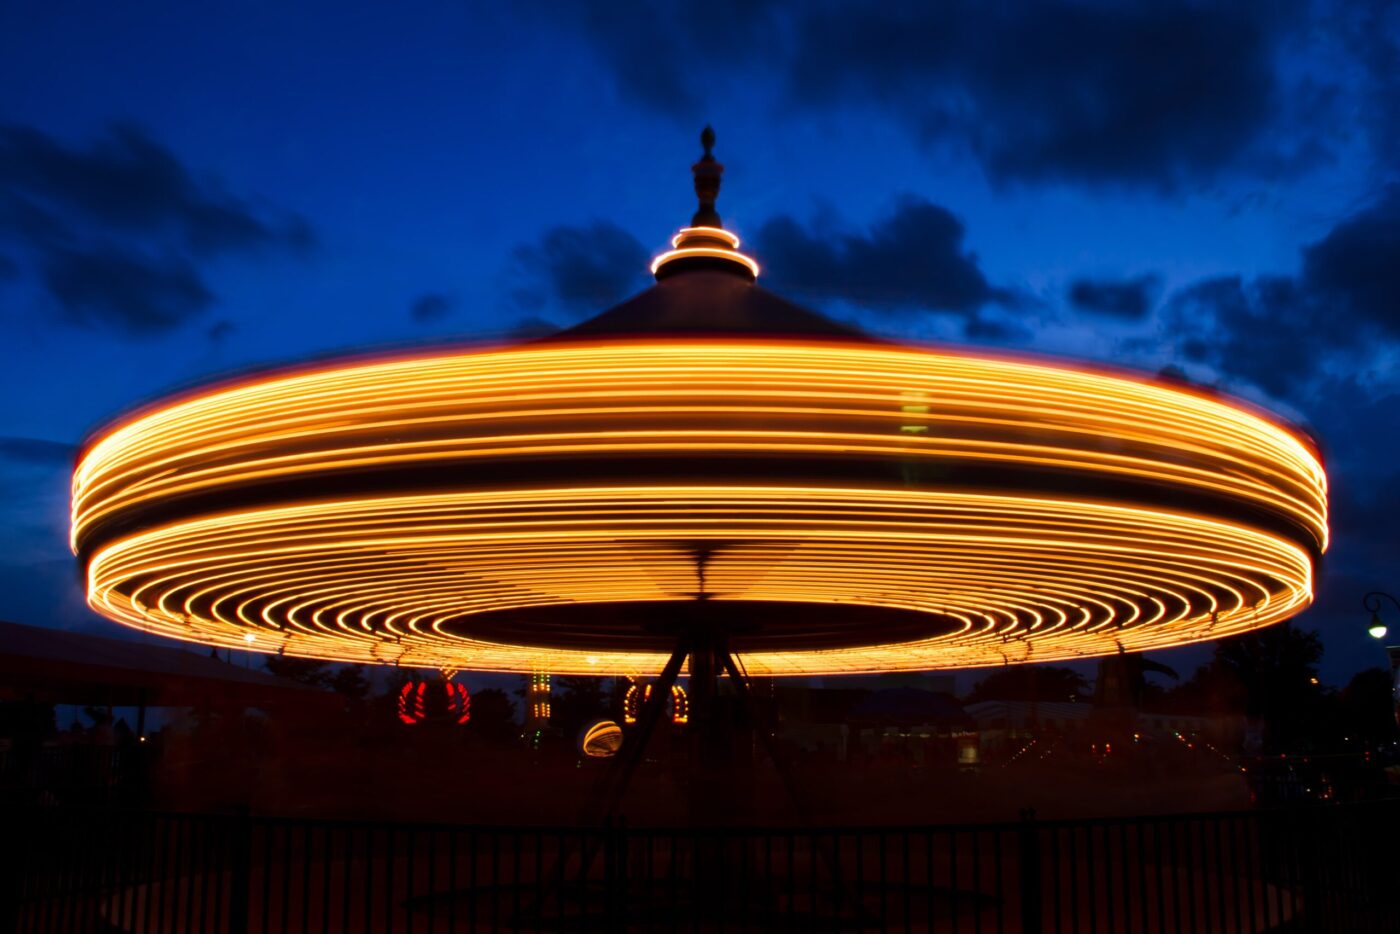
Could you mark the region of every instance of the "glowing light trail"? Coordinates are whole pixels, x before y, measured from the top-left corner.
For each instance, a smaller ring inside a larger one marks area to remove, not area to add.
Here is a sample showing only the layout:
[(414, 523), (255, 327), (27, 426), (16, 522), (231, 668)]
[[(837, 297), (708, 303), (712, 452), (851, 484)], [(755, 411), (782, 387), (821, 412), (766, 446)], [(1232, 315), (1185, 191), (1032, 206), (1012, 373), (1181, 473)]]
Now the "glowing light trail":
[[(660, 668), (666, 652), (615, 642), (605, 622), (570, 623), (577, 607), (695, 604), (697, 543), (710, 543), (706, 596), (796, 619), (815, 605), (852, 610), (821, 646), (790, 642), (743, 653), (753, 673), (786, 674), (967, 666), (1069, 658), (1177, 644), (1260, 627), (1298, 612), (1311, 598), (1314, 559), (1326, 546), (1326, 475), (1308, 442), (1263, 416), (1210, 396), (1114, 374), (868, 343), (758, 340), (618, 340), (435, 354), (262, 377), (187, 397), (119, 424), (90, 445), (74, 474), (73, 545), (85, 563), (90, 604), (116, 621), (179, 638), (239, 647), (252, 632), (260, 649), (321, 658), (499, 670), (645, 674)], [(563, 623), (511, 633), (509, 613), (552, 609)], [(860, 616), (860, 606), (929, 620), (918, 632)]]

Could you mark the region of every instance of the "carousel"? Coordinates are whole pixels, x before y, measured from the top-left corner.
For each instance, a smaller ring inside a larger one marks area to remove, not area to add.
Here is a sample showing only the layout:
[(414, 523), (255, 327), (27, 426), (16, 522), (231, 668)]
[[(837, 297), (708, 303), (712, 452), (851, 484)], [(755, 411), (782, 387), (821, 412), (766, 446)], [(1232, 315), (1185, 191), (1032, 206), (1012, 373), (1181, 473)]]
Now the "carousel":
[(693, 174), (699, 209), (651, 264), (656, 284), (620, 305), (545, 340), (359, 357), (261, 373), (188, 392), (123, 417), (87, 442), (73, 478), (72, 539), (92, 608), (118, 623), (174, 639), (317, 659), (431, 669), (622, 676), (651, 681), (643, 711), (634, 711), (640, 746), (686, 672), (690, 726), (703, 734), (722, 679), (743, 695), (749, 678), (958, 668), (1083, 659), (1211, 640), (1271, 625), (1307, 608), (1327, 536), (1326, 477), (1315, 446), (1303, 433), (1253, 406), (1175, 381), (1075, 362), (883, 341), (793, 304), (760, 286), (761, 268), (715, 212), (722, 170), (708, 129)]

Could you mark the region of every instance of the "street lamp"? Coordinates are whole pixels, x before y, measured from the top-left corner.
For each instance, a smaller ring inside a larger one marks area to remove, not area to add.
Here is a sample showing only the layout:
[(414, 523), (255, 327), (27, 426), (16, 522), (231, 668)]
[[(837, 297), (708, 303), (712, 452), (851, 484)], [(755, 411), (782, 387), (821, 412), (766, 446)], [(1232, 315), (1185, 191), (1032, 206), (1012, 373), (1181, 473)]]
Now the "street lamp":
[[(1382, 599), (1388, 600), (1400, 610), (1400, 601), (1388, 592), (1368, 592), (1363, 598), (1363, 605), (1372, 615), (1368, 633), (1377, 640), (1385, 638), (1388, 631), (1379, 614)], [(1392, 697), (1395, 703), (1394, 713), (1397, 724), (1400, 724), (1400, 646), (1392, 645), (1386, 649), (1391, 671)]]
[(1363, 598), (1363, 605), (1372, 615), (1368, 630), (1369, 635), (1376, 639), (1383, 639), (1387, 635), (1388, 629), (1379, 614), (1382, 598), (1388, 600), (1400, 610), (1400, 600), (1387, 592), (1368, 592)]

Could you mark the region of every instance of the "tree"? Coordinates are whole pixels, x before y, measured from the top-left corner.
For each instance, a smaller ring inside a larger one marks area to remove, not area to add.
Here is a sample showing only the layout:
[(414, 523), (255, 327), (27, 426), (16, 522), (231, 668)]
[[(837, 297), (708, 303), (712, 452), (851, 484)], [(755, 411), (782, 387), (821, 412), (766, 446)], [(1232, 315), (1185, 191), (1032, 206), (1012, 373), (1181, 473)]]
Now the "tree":
[(1393, 740), (1400, 734), (1396, 728), (1390, 674), (1379, 668), (1357, 674), (1340, 695), (1321, 685), (1317, 670), (1324, 651), (1318, 634), (1285, 623), (1218, 641), (1211, 661), (1197, 670), (1190, 678), (1151, 700), (1151, 707), (1162, 712), (1205, 716), (1235, 714), (1251, 718), (1263, 724), (1265, 753), (1309, 753), (1342, 749), (1344, 737), (1372, 746)]
[(557, 680), (558, 691), (551, 703), (551, 722), (558, 727), (566, 738), (572, 740), (582, 728), (592, 721), (608, 716), (607, 701), (602, 678), (586, 676), (560, 676)]
[(362, 664), (337, 665), (333, 672), (326, 678), (324, 683), (332, 690), (353, 701), (363, 701), (367, 696), (370, 689), (370, 683), (365, 675), (365, 670)]
[(1190, 677), (1153, 699), (1151, 709), (1166, 713), (1175, 713), (1196, 716), (1205, 716), (1236, 713), (1242, 714), (1245, 710), (1245, 695), (1244, 688), (1230, 671), (1212, 661), (1198, 668)]
[(1342, 722), (1347, 736), (1355, 739), (1365, 746), (1376, 747), (1400, 738), (1395, 716), (1394, 687), (1390, 671), (1376, 667), (1357, 673), (1342, 691), (1340, 697)]
[(332, 690), (354, 701), (363, 701), (367, 696), (371, 687), (362, 664), (332, 664), (324, 661), (287, 656), (272, 655), (265, 658), (264, 667), (271, 674), (314, 687)]
[(1289, 704), (1317, 681), (1317, 667), (1323, 655), (1323, 647), (1317, 633), (1300, 630), (1288, 623), (1278, 625), (1220, 640), (1215, 647), (1214, 662), (1232, 674), (1245, 689), (1249, 714), (1261, 716), (1283, 704)]
[(966, 699), (967, 703), (996, 700), (1058, 702), (1083, 700), (1087, 693), (1087, 681), (1081, 674), (1067, 667), (1042, 665), (1027, 665), (996, 669), (975, 685)]
[(1266, 752), (1307, 752), (1333, 747), (1338, 725), (1328, 694), (1319, 682), (1317, 668), (1324, 652), (1318, 634), (1285, 623), (1220, 640), (1207, 670), (1191, 680), (1209, 684), (1219, 709), (1240, 713), (1263, 722)]
[(473, 693), (471, 703), (471, 717), (468, 724), (471, 731), (484, 739), (494, 742), (505, 742), (519, 735), (519, 728), (515, 718), (515, 706), (506, 693), (499, 689), (489, 688)]
[(279, 655), (269, 655), (264, 658), (263, 664), (266, 671), (272, 675), (312, 686), (322, 687), (326, 685), (329, 663), (319, 660)]

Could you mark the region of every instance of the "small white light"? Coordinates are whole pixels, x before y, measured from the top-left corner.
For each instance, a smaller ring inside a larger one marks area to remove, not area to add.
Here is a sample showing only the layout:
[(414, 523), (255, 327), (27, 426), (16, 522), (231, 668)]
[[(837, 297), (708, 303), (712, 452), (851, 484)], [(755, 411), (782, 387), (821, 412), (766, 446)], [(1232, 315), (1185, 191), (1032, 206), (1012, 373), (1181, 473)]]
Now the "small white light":
[(1377, 622), (1372, 624), (1368, 629), (1368, 633), (1375, 639), (1383, 639), (1387, 634), (1388, 630), (1386, 626)]
[(251, 632), (244, 634), (244, 641), (250, 644), (256, 642), (256, 635)]
[(598, 664), (599, 660), (599, 656), (587, 656), (586, 660), (589, 665), (594, 665)]

